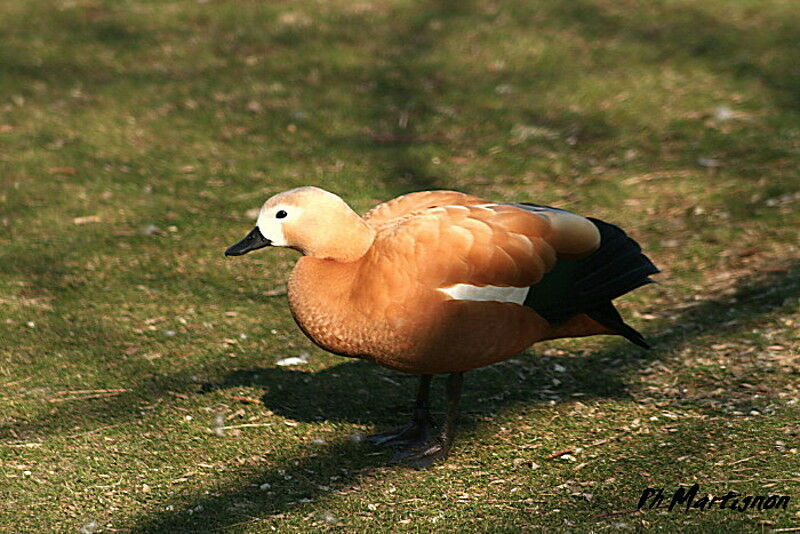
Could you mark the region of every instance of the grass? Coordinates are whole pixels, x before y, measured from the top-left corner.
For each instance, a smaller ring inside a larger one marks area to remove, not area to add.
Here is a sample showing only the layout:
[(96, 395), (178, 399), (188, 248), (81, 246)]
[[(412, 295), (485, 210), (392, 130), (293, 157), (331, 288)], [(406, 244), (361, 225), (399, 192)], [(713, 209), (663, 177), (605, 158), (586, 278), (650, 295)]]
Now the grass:
[[(190, 1), (32, 0), (0, 4), (0, 340), (0, 530), (7, 532), (198, 532), (593, 531), (778, 532), (800, 528), (800, 477), (798, 384), (800, 144), (800, 11), (791, 0), (535, 1)], [(388, 467), (388, 453), (369, 449), (357, 436), (400, 423), (407, 415), (415, 383), (398, 374), (317, 351), (293, 325), (282, 291), (296, 254), (273, 250), (230, 262), (221, 252), (251, 228), (254, 208), (274, 193), (308, 183), (339, 192), (359, 211), (409, 190), (452, 188), (498, 200), (529, 200), (556, 205), (618, 223), (635, 236), (663, 271), (659, 282), (621, 300), (622, 311), (655, 345), (647, 354), (614, 338), (550, 341), (506, 362), (467, 374), (460, 434), (450, 461), (427, 472)], [(642, 489), (696, 482), (708, 493), (790, 494), (790, 509), (748, 513), (634, 511)], [(276, 360), (308, 353), (307, 366), (276, 367)]]

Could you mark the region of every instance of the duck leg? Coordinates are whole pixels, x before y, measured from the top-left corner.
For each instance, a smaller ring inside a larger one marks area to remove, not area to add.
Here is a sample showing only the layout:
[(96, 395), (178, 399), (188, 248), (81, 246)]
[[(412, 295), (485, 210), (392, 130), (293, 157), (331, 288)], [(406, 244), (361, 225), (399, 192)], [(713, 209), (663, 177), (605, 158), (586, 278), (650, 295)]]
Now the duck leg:
[(463, 373), (454, 373), (449, 375), (446, 385), (447, 405), (447, 412), (446, 419), (439, 436), (421, 445), (413, 445), (396, 453), (392, 460), (393, 462), (418, 469), (424, 469), (429, 467), (434, 463), (447, 458), (453, 440), (455, 429), (455, 424), (458, 417), (459, 405), (463, 380)]
[(429, 409), (429, 398), (432, 375), (421, 375), (414, 409), (411, 422), (392, 430), (377, 434), (369, 435), (366, 439), (376, 446), (397, 446), (412, 445), (420, 446), (428, 441), (431, 433), (431, 419)]

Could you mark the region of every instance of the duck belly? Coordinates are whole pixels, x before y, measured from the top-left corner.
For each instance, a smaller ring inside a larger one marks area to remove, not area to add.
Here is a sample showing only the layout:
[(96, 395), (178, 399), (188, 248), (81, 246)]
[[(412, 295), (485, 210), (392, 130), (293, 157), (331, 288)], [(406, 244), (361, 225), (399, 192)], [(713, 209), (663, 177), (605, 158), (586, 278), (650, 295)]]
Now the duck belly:
[(377, 344), (370, 348), (371, 359), (383, 366), (410, 373), (428, 374), (461, 372), (495, 363), (511, 357), (549, 334), (551, 329), (549, 323), (529, 308), (512, 303), (490, 302), (470, 302), (448, 300), (425, 307), (419, 307), (412, 313), (395, 313), (385, 326), (385, 332), (392, 332), (392, 336), (396, 341), (394, 345)]
[(324, 307), (299, 305), (297, 301), (292, 302), (292, 310), (295, 320), (307, 337), (323, 349), (336, 354), (368, 360), (389, 368), (409, 373), (426, 374), (461, 372), (481, 367), (509, 358), (550, 334), (552, 330), (548, 322), (530, 308), (512, 303), (459, 301), (432, 298), (410, 301), (381, 309), (360, 309), (356, 307), (339, 307), (338, 313), (332, 314)]
[(508, 358), (546, 337), (552, 337), (552, 326), (530, 307), (511, 302), (460, 300), (412, 280), (402, 284), (392, 284), (387, 276), (358, 277), (345, 271), (344, 267), (304, 258), (297, 264), (289, 285), (289, 302), (295, 320), (307, 337), (323, 349), (336, 354), (368, 360), (389, 368), (412, 373), (425, 374), (461, 372), (491, 364)]

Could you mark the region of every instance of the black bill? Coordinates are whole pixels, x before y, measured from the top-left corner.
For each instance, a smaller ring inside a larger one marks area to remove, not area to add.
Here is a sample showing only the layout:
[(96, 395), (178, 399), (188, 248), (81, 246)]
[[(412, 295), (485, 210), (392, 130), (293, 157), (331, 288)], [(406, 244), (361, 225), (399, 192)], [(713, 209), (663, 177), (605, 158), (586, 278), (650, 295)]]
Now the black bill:
[(246, 235), (241, 241), (228, 248), (225, 252), (225, 256), (239, 256), (258, 249), (272, 245), (271, 241), (263, 236), (258, 227), (256, 227)]

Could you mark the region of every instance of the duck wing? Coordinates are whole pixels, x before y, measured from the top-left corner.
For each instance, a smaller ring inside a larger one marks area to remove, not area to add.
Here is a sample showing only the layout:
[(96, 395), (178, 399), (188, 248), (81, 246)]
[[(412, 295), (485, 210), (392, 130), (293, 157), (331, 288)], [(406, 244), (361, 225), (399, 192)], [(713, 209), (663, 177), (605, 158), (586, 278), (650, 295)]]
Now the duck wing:
[[(435, 289), (459, 300), (514, 302), (531, 308), (554, 326), (585, 313), (614, 332), (623, 335), (636, 344), (644, 345), (641, 335), (624, 323), (611, 302), (615, 298), (651, 281), (648, 276), (659, 271), (641, 251), (639, 245), (616, 226), (559, 209), (529, 204), (491, 203), (467, 195), (464, 203), (446, 204), (447, 197), (439, 197), (440, 205), (424, 207), (435, 199), (413, 198), (398, 204), (393, 212), (386, 211), (381, 224), (376, 225), (376, 239), (365, 267), (375, 266), (375, 273), (384, 281), (391, 279)], [(382, 273), (388, 264), (393, 272)]]
[(465, 206), (486, 203), (486, 201), (474, 196), (454, 191), (442, 190), (409, 193), (380, 204), (364, 215), (363, 219), (371, 226), (376, 229), (400, 224), (410, 216), (430, 208), (451, 205), (461, 205)]
[[(442, 289), (457, 285), (527, 288), (539, 282), (556, 264), (559, 257), (576, 258), (588, 256), (598, 248), (600, 239), (598, 228), (587, 219), (565, 211), (533, 212), (511, 204), (491, 203), (464, 195), (456, 198), (465, 202), (457, 204), (446, 204), (447, 197), (437, 199), (413, 198), (394, 207), (393, 218), (383, 214), (379, 224), (372, 216), (377, 232), (371, 253), (375, 260), (392, 257), (392, 265), (402, 264), (405, 272), (413, 272), (422, 283)], [(437, 200), (439, 205), (425, 208), (426, 203)]]

